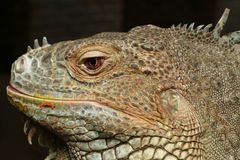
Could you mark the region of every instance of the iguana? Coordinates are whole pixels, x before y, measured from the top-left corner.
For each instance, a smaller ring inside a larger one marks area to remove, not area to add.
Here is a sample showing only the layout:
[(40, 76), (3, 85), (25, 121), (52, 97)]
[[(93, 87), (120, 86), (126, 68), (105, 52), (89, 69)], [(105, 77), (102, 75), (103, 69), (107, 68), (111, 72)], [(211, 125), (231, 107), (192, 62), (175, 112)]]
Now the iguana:
[(162, 28), (152, 25), (138, 26), (125, 33), (100, 33), (91, 37), (77, 40), (60, 42), (50, 45), (44, 37), (41, 47), (36, 39), (33, 50), (30, 46), (28, 52), (17, 59), (12, 66), (10, 85), (6, 88), (9, 99), (13, 105), (30, 119), (25, 124), (24, 130), (28, 135), (29, 144), (33, 143), (32, 138), (37, 131), (41, 130), (38, 140), (41, 145), (49, 148), (49, 154), (45, 159), (100, 160), (126, 159), (133, 160), (148, 160), (152, 159), (159, 160), (235, 160), (240, 159), (240, 73), (240, 47), (239, 43), (240, 37), (239, 31), (224, 35), (220, 35), (228, 16), (229, 9), (226, 9), (216, 26), (211, 30), (212, 25), (201, 25), (194, 28), (194, 23)]

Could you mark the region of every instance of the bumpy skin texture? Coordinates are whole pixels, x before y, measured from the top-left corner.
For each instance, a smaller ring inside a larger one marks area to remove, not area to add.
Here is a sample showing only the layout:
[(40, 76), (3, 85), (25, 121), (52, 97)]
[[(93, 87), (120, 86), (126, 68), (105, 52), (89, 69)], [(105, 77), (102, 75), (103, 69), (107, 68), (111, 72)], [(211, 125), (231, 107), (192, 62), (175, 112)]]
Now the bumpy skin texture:
[[(168, 28), (161, 28), (151, 25), (147, 25), (134, 28), (126, 33), (101, 33), (85, 39), (61, 42), (51, 45), (45, 44), (41, 46), (29, 51), (13, 63), (11, 81), (8, 90), (9, 99), (19, 110), (43, 127), (56, 135), (60, 141), (61, 145), (53, 144), (53, 151), (49, 157), (60, 159), (86, 159), (90, 160), (125, 159), (135, 160), (140, 159), (161, 159), (165, 160), (190, 159), (206, 159), (223, 160), (240, 159), (240, 85), (239, 80), (240, 46), (227, 37), (216, 37), (206, 29), (194, 29), (190, 26), (180, 26)], [(86, 68), (86, 59), (93, 56), (104, 58), (99, 68), (93, 71)]]

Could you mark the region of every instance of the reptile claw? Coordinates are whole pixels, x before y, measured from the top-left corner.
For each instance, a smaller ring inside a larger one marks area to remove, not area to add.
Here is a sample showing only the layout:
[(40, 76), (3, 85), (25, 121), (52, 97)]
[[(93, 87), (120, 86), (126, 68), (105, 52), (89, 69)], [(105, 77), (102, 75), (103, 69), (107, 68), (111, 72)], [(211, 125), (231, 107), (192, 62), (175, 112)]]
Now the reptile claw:
[(28, 141), (29, 144), (32, 145), (32, 138), (36, 132), (36, 128), (35, 127), (31, 127), (31, 128), (28, 133), (27, 137)]
[(30, 130), (31, 124), (30, 120), (27, 120), (24, 124), (24, 132), (27, 136), (28, 132), (29, 128)]

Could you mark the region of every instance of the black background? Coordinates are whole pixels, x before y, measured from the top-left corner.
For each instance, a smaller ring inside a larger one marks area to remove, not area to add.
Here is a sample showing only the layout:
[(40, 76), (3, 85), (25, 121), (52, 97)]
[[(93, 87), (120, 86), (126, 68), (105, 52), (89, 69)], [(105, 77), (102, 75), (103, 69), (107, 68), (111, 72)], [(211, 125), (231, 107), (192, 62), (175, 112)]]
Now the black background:
[(43, 36), (47, 36), (50, 43), (66, 40), (82, 38), (99, 32), (108, 31), (127, 31), (134, 26), (146, 24), (153, 24), (162, 27), (168, 27), (173, 24), (194, 22), (198, 25), (211, 23), (216, 24), (226, 6), (231, 9), (230, 16), (224, 32), (234, 31), (240, 29), (240, 0), (180, 0), (89, 0), (13, 0), (11, 1), (5, 0), (0, 1), (0, 160), (17, 160), (43, 159), (46, 151), (39, 147), (34, 140), (34, 146), (28, 145), (26, 138), (23, 132), (23, 122), (20, 115), (7, 101), (5, 88), (8, 83), (9, 79), (11, 64), (14, 60), (26, 51), (27, 45), (32, 45), (35, 38), (41, 39)]

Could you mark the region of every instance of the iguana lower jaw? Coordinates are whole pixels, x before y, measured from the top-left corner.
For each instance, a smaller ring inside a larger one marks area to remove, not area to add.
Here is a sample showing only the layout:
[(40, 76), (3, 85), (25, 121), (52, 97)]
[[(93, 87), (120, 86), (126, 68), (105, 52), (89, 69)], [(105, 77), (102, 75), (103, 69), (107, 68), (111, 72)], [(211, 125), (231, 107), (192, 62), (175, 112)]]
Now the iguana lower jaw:
[[(88, 159), (93, 159), (96, 157), (103, 159), (130, 159), (134, 160), (139, 158), (148, 159), (147, 157), (157, 158), (174, 159), (176, 160), (178, 156), (184, 158), (192, 156), (200, 159), (204, 151), (200, 138), (201, 131), (197, 128), (181, 133), (176, 130), (173, 131), (171, 127), (157, 122), (154, 125), (145, 120), (124, 113), (107, 106), (95, 102), (85, 101), (77, 101), (50, 99), (36, 97), (22, 93), (10, 86), (6, 89), (11, 103), (15, 105), (15, 107), (41, 126), (51, 132), (49, 140), (54, 141), (46, 146), (50, 148), (48, 159), (61, 157), (66, 157), (72, 159), (80, 159), (84, 157)], [(192, 147), (191, 154), (183, 150), (185, 150)], [(168, 96), (169, 91), (162, 96)], [(31, 133), (31, 128), (28, 135), (33, 133)]]

